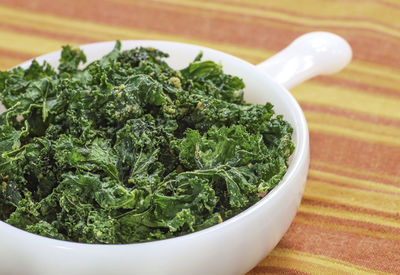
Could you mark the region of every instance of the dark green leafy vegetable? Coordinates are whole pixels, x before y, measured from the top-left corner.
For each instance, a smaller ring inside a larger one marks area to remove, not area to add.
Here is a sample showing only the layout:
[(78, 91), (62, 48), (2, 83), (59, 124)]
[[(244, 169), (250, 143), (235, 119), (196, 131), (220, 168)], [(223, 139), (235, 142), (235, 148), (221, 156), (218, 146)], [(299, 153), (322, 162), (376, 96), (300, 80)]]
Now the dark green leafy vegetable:
[(63, 240), (91, 243), (134, 243), (168, 238), (203, 229), (224, 221), (251, 206), (278, 184), (287, 170), (287, 160), (295, 148), (291, 141), (292, 127), (280, 116), (276, 116), (270, 103), (263, 105), (251, 105), (243, 102), (243, 81), (237, 77), (224, 74), (221, 66), (211, 61), (201, 61), (201, 54), (182, 71), (174, 71), (162, 60), (169, 55), (155, 49), (141, 48), (120, 52), (121, 44), (117, 42), (114, 50), (100, 60), (91, 63), (84, 70), (77, 67), (87, 59), (81, 50), (67, 46), (63, 48), (57, 73), (47, 62), (42, 65), (34, 61), (28, 69), (16, 68), (6, 72), (0, 72), (0, 101), (8, 108), (0, 117), (0, 218), (9, 224), (37, 234)]

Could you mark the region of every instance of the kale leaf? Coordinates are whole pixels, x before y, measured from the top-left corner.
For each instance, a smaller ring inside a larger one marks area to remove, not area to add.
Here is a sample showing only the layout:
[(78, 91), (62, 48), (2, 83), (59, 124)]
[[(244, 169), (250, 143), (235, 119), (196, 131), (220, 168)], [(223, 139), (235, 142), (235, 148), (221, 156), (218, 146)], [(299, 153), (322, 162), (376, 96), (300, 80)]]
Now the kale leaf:
[(113, 244), (143, 242), (179, 236), (212, 226), (230, 218), (257, 202), (279, 183), (287, 170), (288, 160), (295, 147), (291, 140), (292, 128), (280, 115), (275, 115), (272, 104), (248, 104), (243, 101), (244, 84), (241, 78), (223, 73), (222, 66), (212, 61), (201, 61), (201, 53), (185, 68), (178, 71), (170, 68), (164, 60), (169, 55), (156, 49), (139, 47), (128, 51), (121, 51), (121, 44), (118, 40), (113, 50), (101, 59), (81, 68), (86, 61), (86, 56), (81, 49), (64, 45), (57, 71), (47, 63), (40, 64), (34, 60), (28, 69), (16, 68), (0, 73), (0, 100), (8, 109), (0, 115), (0, 219), (10, 224), (33, 233), (53, 238), (78, 242)]

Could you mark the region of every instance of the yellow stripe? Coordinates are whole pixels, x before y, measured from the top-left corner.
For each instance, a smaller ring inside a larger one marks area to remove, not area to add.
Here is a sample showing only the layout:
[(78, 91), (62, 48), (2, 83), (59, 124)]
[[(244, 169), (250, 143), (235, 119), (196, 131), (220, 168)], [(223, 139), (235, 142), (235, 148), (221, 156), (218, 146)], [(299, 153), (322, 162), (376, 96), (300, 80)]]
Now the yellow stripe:
[(0, 44), (0, 48), (6, 50), (20, 52), (34, 56), (61, 49), (61, 46), (69, 43), (66, 41), (40, 37), (36, 36), (37, 35), (20, 34), (12, 32), (0, 30), (0, 36), (4, 42)]
[[(76, 34), (84, 32), (87, 36), (94, 36), (104, 38), (111, 36), (116, 36), (124, 38), (128, 37), (132, 38), (139, 36), (144, 39), (149, 38), (172, 40), (184, 40), (182, 39), (176, 39), (172, 36), (159, 35), (159, 37), (153, 33), (139, 31), (135, 31), (117, 27), (109, 27), (99, 24), (90, 23), (77, 20), (70, 20), (52, 16), (16, 11), (9, 8), (0, 7), (1, 19), (9, 19), (11, 17), (24, 25), (34, 27), (36, 23), (37, 29), (52, 29), (53, 31)], [(365, 104), (356, 104), (356, 107), (352, 102), (352, 98), (345, 98), (348, 100), (341, 100), (342, 96), (337, 96), (336, 93), (341, 93), (338, 90), (319, 85), (318, 92), (329, 91), (329, 96), (319, 97), (315, 95), (316, 91), (313, 93), (307, 93), (301, 91), (307, 88), (314, 92), (316, 83), (310, 88), (304, 85), (313, 85), (311, 84), (304, 84), (302, 89), (298, 88), (293, 90), (300, 100), (311, 98), (313, 103), (326, 104), (331, 102), (332, 97), (336, 98), (334, 102), (336, 106), (341, 107), (343, 102), (351, 107), (363, 112), (372, 110), (374, 114), (390, 116), (394, 114), (397, 119), (400, 115), (398, 111), (399, 101), (391, 101), (370, 96), (366, 99), (363, 94), (354, 99), (357, 103), (360, 96), (363, 103), (367, 100), (369, 104), (364, 108)], [(31, 35), (17, 35), (13, 33), (3, 31), (2, 36), (8, 38), (0, 40), (7, 42), (0, 43), (0, 47), (10, 50), (15, 50), (26, 53), (35, 54), (41, 54), (53, 50), (59, 49), (62, 44), (66, 44), (66, 41), (43, 38)], [(264, 51), (259, 51), (249, 48), (231, 46), (226, 44), (210, 43), (210, 46), (214, 48), (221, 48), (227, 51), (239, 52), (248, 55), (269, 55)], [(379, 106), (374, 110), (369, 107)], [(195, 44), (200, 44), (198, 40)], [(193, 42), (189, 40), (184, 42)], [(25, 45), (31, 45), (27, 48)], [(375, 69), (374, 73), (378, 72)]]
[(400, 240), (400, 236), (399, 234), (395, 234), (380, 232), (354, 226), (343, 225), (338, 223), (326, 222), (314, 220), (310, 220), (309, 218), (304, 218), (297, 216), (294, 220), (294, 222), (302, 224), (305, 224), (315, 226), (322, 228), (327, 228), (325, 229), (340, 231), (362, 235), (369, 236), (376, 238), (389, 239), (396, 240)]
[(349, 27), (353, 28), (356, 27), (368, 30), (373, 30), (395, 36), (400, 37), (400, 31), (393, 28), (376, 23), (366, 21), (349, 19), (326, 19), (322, 17), (320, 18), (311, 18), (306, 15), (305, 16), (297, 15), (290, 15), (270, 10), (265, 10), (257, 8), (245, 7), (241, 7), (229, 5), (210, 2), (200, 2), (188, 0), (183, 1), (179, 0), (159, 0), (157, 2), (173, 4), (200, 9), (208, 9), (218, 11), (222, 11), (234, 13), (242, 15), (246, 14), (258, 16), (266, 18), (282, 20), (295, 24), (316, 25), (322, 26)]
[(323, 181), (329, 181), (341, 183), (352, 186), (357, 187), (362, 187), (379, 191), (394, 192), (400, 195), (400, 186), (396, 186), (385, 184), (380, 183), (367, 180), (364, 180), (351, 177), (343, 176), (336, 173), (331, 173), (323, 171), (317, 170), (311, 168), (309, 171), (309, 176), (317, 178)]
[[(305, 198), (319, 201), (364, 208), (388, 213), (395, 214), (395, 215), (400, 214), (400, 196), (397, 194), (389, 194), (373, 192), (374, 191), (361, 190), (347, 186), (349, 187), (340, 186), (316, 180), (309, 180), (307, 182), (304, 195)], [(398, 222), (400, 226), (400, 218)]]
[[(400, 76), (400, 71), (392, 67), (387, 67), (374, 64), (367, 62), (351, 62), (349, 66), (339, 74), (334, 76), (344, 80), (349, 80), (353, 82), (355, 81), (359, 83), (367, 84), (373, 87), (380, 87), (392, 90), (398, 96), (400, 96), (399, 88)], [(363, 67), (357, 67), (361, 65)]]
[(327, 162), (319, 161), (312, 159), (311, 160), (311, 165), (314, 166), (336, 170), (342, 171), (353, 174), (358, 175), (366, 176), (367, 177), (372, 177), (380, 179), (388, 180), (394, 182), (400, 182), (400, 177), (399, 177), (392, 175), (380, 174), (369, 171), (358, 169), (351, 168), (333, 164)]
[(15, 66), (23, 62), (25, 60), (18, 58), (12, 58), (8, 57), (0, 56), (0, 70), (6, 70)]
[[(35, 30), (45, 31), (57, 34), (62, 33), (66, 35), (73, 35), (79, 37), (84, 37), (97, 40), (136, 39), (151, 39), (183, 42), (201, 45), (224, 51), (235, 55), (249, 57), (248, 59), (265, 59), (274, 53), (269, 51), (255, 49), (250, 47), (238, 46), (230, 44), (182, 37), (183, 36), (170, 35), (144, 30), (114, 26), (107, 24), (93, 23), (76, 19), (71, 19), (63, 17), (23, 11), (16, 9), (0, 7), (0, 22), (9, 25), (22, 27)], [(0, 46), (7, 47), (6, 40), (0, 39)], [(19, 43), (23, 45), (27, 44), (21, 39)], [(60, 40), (60, 45), (65, 42)], [(25, 52), (22, 48), (20, 52)]]
[(325, 123), (317, 123), (310, 121), (308, 125), (311, 132), (318, 132), (331, 134), (348, 137), (359, 140), (367, 141), (372, 143), (389, 145), (394, 146), (400, 146), (400, 137), (383, 136), (377, 133), (373, 133), (346, 128), (341, 126), (329, 125)]
[(339, 88), (332, 85), (329, 86), (320, 84), (315, 81), (309, 81), (291, 90), (292, 93), (299, 101), (311, 104), (327, 106), (359, 112), (377, 116), (400, 120), (400, 114), (399, 109), (400, 103), (400, 99), (388, 97), (384, 95), (378, 96), (347, 88)]
[(400, 146), (400, 128), (396, 127), (381, 125), (374, 123), (363, 122), (363, 121), (347, 118), (329, 114), (317, 113), (307, 111), (305, 114), (308, 124), (308, 126), (311, 132), (318, 132), (332, 134), (339, 136), (343, 136), (363, 141), (379, 144), (383, 144), (393, 146)]
[[(174, 40), (198, 44), (203, 44), (210, 47), (224, 50), (238, 55), (269, 56), (271, 52), (243, 47), (233, 46), (226, 44), (215, 43), (200, 41), (196, 41), (189, 39), (184, 39), (172, 36), (152, 33), (145, 31), (137, 31), (129, 29), (117, 27), (113, 27), (76, 20), (72, 20), (46, 15), (18, 11), (8, 8), (0, 7), (0, 20), (7, 20), (11, 17), (22, 26), (31, 27), (43, 30), (47, 30), (61, 32), (68, 34), (80, 34), (85, 33), (86, 36), (95, 37), (101, 40), (119, 38), (123, 39), (128, 38), (157, 39)], [(15, 50), (26, 53), (35, 54), (40, 54), (54, 50), (59, 49), (61, 45), (66, 44), (66, 41), (49, 39), (31, 35), (19, 35), (9, 32), (3, 31), (2, 34), (7, 35), (7, 39), (0, 40), (0, 47), (9, 50)], [(393, 102), (383, 99), (380, 100), (375, 97), (365, 99), (364, 95), (360, 95), (364, 104), (367, 99), (369, 103), (366, 109), (363, 104), (358, 104), (354, 107), (351, 100), (336, 100), (336, 106), (342, 107), (342, 102), (346, 102), (351, 108), (357, 108), (357, 111), (365, 112), (376, 105), (381, 108), (373, 110), (375, 114), (382, 115), (399, 117), (398, 107), (398, 101)], [(308, 89), (308, 84), (304, 84), (302, 89), (293, 89), (298, 98), (306, 100), (311, 97), (313, 103), (324, 104), (330, 103), (335, 94), (341, 92), (336, 89), (331, 90), (328, 97), (316, 97), (315, 93), (307, 94), (301, 90)], [(328, 90), (327, 87), (319, 85), (317, 90)], [(25, 47), (25, 45), (35, 45), (35, 47)], [(314, 90), (316, 83), (310, 89)], [(385, 105), (384, 109), (381, 105)]]
[[(238, 16), (237, 13), (227, 13), (219, 12), (217, 13), (211, 12), (207, 9), (195, 8), (190, 9), (190, 4), (188, 9), (178, 8), (174, 5), (167, 4), (163, 5), (156, 1), (137, 2), (133, 2), (129, 0), (105, 0), (105, 1), (123, 4), (133, 6), (146, 6), (146, 7), (162, 11), (168, 10), (176, 12), (178, 11), (186, 15), (191, 14), (189, 15), (222, 19), (226, 21), (235, 21), (243, 24), (246, 23), (262, 25), (270, 27), (277, 27), (282, 30), (296, 31), (301, 32), (310, 32), (310, 26), (299, 24), (293, 24), (293, 22), (288, 22), (281, 20), (271, 20), (267, 17), (257, 16), (253, 17), (245, 16)], [(400, 41), (397, 37), (389, 36), (379, 32), (374, 32), (369, 29), (359, 29), (353, 27), (340, 30), (341, 34), (349, 34), (347, 35), (361, 34), (367, 37), (381, 40), (400, 45)], [(314, 29), (321, 29), (320, 23), (316, 23)], [(241, 7), (238, 7), (239, 11), (237, 12), (241, 12)], [(342, 21), (339, 17), (337, 20), (340, 22)], [(280, 11), (279, 14), (285, 11)], [(336, 28), (336, 25), (331, 26)], [(255, 9), (259, 9), (257, 6)]]
[[(337, 209), (335, 208), (316, 205), (311, 205), (304, 203), (302, 203), (299, 208), (299, 212), (321, 215), (322, 216), (328, 216), (337, 218), (341, 219), (345, 219), (354, 221), (372, 223), (378, 225), (386, 226), (395, 228), (400, 229), (400, 222), (398, 218), (392, 218), (381, 216), (374, 214), (370, 214), (357, 212), (344, 209)], [(307, 198), (307, 196), (304, 197)]]
[(342, 128), (347, 128), (355, 131), (362, 132), (362, 134), (367, 134), (378, 135), (382, 137), (386, 137), (398, 139), (400, 138), (400, 127), (391, 126), (385, 125), (380, 125), (372, 122), (368, 122), (353, 118), (338, 116), (340, 115), (310, 111), (308, 111), (305, 113), (308, 123), (325, 124), (325, 125), (334, 126)]
[[(327, 266), (316, 264), (312, 262), (308, 261), (304, 261), (304, 259), (299, 259), (290, 255), (286, 256), (278, 256), (274, 255), (274, 251), (279, 248), (275, 248), (258, 266), (263, 267), (272, 267), (288, 269), (294, 273), (297, 271), (303, 272), (307, 274), (325, 274), (330, 275), (337, 274), (341, 274), (338, 268), (327, 267)], [(271, 273), (270, 273), (269, 269), (267, 273), (257, 273), (261, 275), (268, 274), (275, 274), (279, 275), (281, 273)], [(247, 274), (249, 275), (253, 273)]]
[[(400, 12), (398, 10), (385, 6), (378, 2), (374, 2), (364, 1), (362, 4), (362, 9), (360, 9), (359, 4), (349, 1), (333, 1), (324, 3), (324, 8), (321, 8), (321, 0), (302, 0), (301, 10), (297, 5), (293, 5), (293, 0), (274, 1), (256, 0), (243, 1), (241, 0), (230, 0), (230, 4), (237, 3), (245, 4), (254, 8), (277, 9), (281, 10), (283, 12), (288, 11), (308, 16), (327, 17), (337, 16), (344, 17), (351, 17), (354, 19), (372, 19), (386, 24), (393, 25), (394, 20), (400, 16)], [(227, 2), (225, 1), (213, 1), (216, 2)], [(336, 13), (333, 11), (340, 11), (340, 13)], [(388, 15), (383, 17), (382, 14)], [(394, 3), (398, 5), (398, 1)]]
[[(381, 65), (374, 63), (363, 61), (353, 61), (345, 68), (356, 73), (361, 73), (366, 75), (379, 77), (379, 80), (384, 79), (386, 80), (384, 81), (391, 81), (399, 83), (400, 79), (400, 70), (395, 68)], [(395, 87), (398, 89), (398, 85)]]
[[(186, 38), (180, 36), (168, 35), (149, 31), (145, 31), (117, 26), (111, 26), (107, 24), (92, 23), (85, 21), (24, 11), (10, 8), (0, 7), (0, 22), (9, 25), (21, 27), (34, 30), (50, 32), (56, 34), (62, 33), (68, 35), (73, 35), (76, 37), (84, 37), (97, 40), (136, 39), (152, 39), (169, 40), (197, 44), (201, 44), (205, 46), (221, 50), (243, 58), (253, 63), (257, 63), (262, 61), (273, 55), (273, 51), (262, 49), (247, 47), (196, 39)], [(349, 68), (334, 76), (347, 79), (352, 78), (355, 74), (358, 78), (369, 79), (379, 76), (380, 81), (374, 84), (387, 88), (387, 83), (391, 83), (389, 88), (397, 88), (397, 84), (400, 77), (400, 71), (389, 67), (376, 65), (376, 64), (357, 61), (353, 61), (348, 67)], [(5, 48), (8, 44), (6, 40), (0, 40), (0, 44)], [(24, 41), (17, 40), (19, 44), (26, 45)], [(58, 43), (61, 44), (65, 43), (63, 40)], [(21, 52), (25, 52), (22, 48)]]
[[(365, 80), (365, 83), (369, 83), (379, 87), (383, 87), (397, 90), (398, 86), (398, 80), (400, 77), (400, 71), (391, 67), (387, 67), (368, 62), (358, 61), (353, 61), (345, 70), (334, 76), (344, 79), (351, 80), (360, 79)], [(149, 6), (156, 9), (168, 10), (172, 10), (176, 11), (176, 7), (167, 5), (161, 5), (158, 3), (153, 3), (149, 1), (141, 3), (134, 2), (127, 0), (108, 0), (111, 2), (116, 2), (129, 5), (142, 6)], [(257, 54), (251, 56), (247, 54), (245, 55), (241, 53), (233, 53), (255, 64), (259, 63), (272, 55), (272, 52), (261, 49), (257, 49)], [(273, 22), (267, 22), (269, 26), (275, 25), (282, 29), (292, 30), (299, 25), (290, 24), (288, 28), (283, 24), (277, 24)], [(225, 14), (218, 13), (218, 18), (223, 18), (227, 20), (231, 19), (240, 20), (242, 23), (246, 18), (234, 16), (230, 17)], [(192, 13), (195, 15), (199, 15), (199, 9), (193, 10), (185, 10), (184, 13)], [(383, 38), (378, 35), (373, 34), (369, 34), (370, 37), (377, 37), (380, 39), (391, 40), (390, 36)], [(372, 78), (371, 77), (370, 73), (380, 76), (378, 85), (376, 79)], [(200, 13), (203, 17), (205, 15), (213, 17), (209, 12)], [(392, 42), (400, 45), (400, 40), (395, 38)], [(365, 72), (369, 72), (367, 76), (360, 75), (360, 71)], [(251, 21), (253, 23), (257, 21), (257, 18), (252, 18)], [(309, 31), (306, 27), (303, 31)], [(364, 31), (362, 35), (366, 35)], [(346, 31), (347, 34), (350, 31)]]
[[(309, 264), (313, 265), (317, 265), (317, 269), (311, 269), (315, 272), (312, 274), (339, 274), (336, 272), (343, 272), (349, 274), (391, 274), (357, 265), (341, 260), (325, 256), (313, 254), (306, 252), (283, 248), (275, 248), (265, 260), (261, 262), (261, 266), (276, 266), (284, 268), (288, 268), (297, 270), (308, 273), (310, 272), (310, 267)], [(271, 257), (278, 257), (282, 259), (272, 260)]]

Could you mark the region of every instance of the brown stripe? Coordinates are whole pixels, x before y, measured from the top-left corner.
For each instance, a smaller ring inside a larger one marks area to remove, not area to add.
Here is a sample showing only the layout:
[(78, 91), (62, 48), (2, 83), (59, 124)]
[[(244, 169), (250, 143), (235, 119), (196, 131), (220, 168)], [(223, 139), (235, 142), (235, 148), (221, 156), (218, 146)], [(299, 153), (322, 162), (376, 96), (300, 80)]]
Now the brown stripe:
[[(16, 33), (21, 34), (26, 34), (39, 36), (43, 37), (47, 37), (55, 39), (65, 40), (73, 42), (75, 42), (75, 44), (81, 44), (95, 42), (97, 41), (90, 39), (84, 36), (83, 32), (82, 35), (72, 35), (66, 34), (59, 32), (56, 33), (47, 31), (34, 29), (23, 27), (13, 25), (9, 24), (0, 23), (0, 28), (4, 30), (9, 30)], [(61, 46), (60, 44), (60, 50), (61, 48), (62, 44)]]
[(32, 58), (33, 56), (19, 52), (10, 51), (8, 50), (0, 49), (0, 56), (4, 56), (12, 58), (24, 60), (28, 60)]
[(267, 274), (271, 274), (292, 275), (302, 275), (309, 274), (293, 269), (285, 268), (270, 266), (257, 266), (254, 268), (249, 272), (245, 275), (252, 275)]
[(382, 1), (370, 0), (330, 0), (330, 2), (344, 2), (348, 3), (349, 1), (351, 2), (360, 3), (360, 5), (364, 4), (366, 2), (375, 3), (379, 3), (379, 5), (381, 5), (386, 6), (391, 8), (400, 9), (400, 6), (393, 3), (387, 2), (380, 0)]
[[(342, 35), (350, 44), (353, 50), (353, 58), (359, 60), (397, 68), (400, 69), (400, 56), (394, 55), (389, 55), (386, 53), (396, 53), (399, 46), (398, 43), (400, 41), (398, 37), (394, 37), (398, 42), (396, 43), (389, 41), (384, 38), (373, 38), (365, 35), (369, 33), (375, 34), (380, 32), (369, 30), (364, 30), (360, 29), (360, 34), (353, 35), (349, 34), (344, 34)], [(385, 50), (378, 50), (376, 45), (384, 45)], [(359, 28), (351, 28), (355, 30)]]
[(305, 112), (309, 111), (316, 112), (326, 113), (340, 116), (359, 120), (371, 123), (380, 124), (389, 126), (400, 127), (400, 121), (398, 120), (380, 117), (374, 116), (369, 114), (352, 111), (348, 110), (340, 109), (334, 107), (315, 105), (300, 101), (300, 105)]
[(383, 212), (371, 209), (364, 208), (352, 206), (350, 205), (344, 205), (327, 202), (311, 199), (303, 197), (302, 202), (302, 204), (308, 204), (306, 205), (325, 207), (344, 210), (356, 213), (353, 215), (357, 215), (357, 213), (361, 213), (366, 214), (375, 215), (388, 218), (395, 219), (399, 219), (399, 224), (400, 222), (400, 212), (396, 214), (392, 214), (387, 212)]
[[(350, 20), (353, 22), (364, 22), (371, 23), (375, 25), (379, 25), (395, 30), (400, 30), (400, 28), (393, 24), (388, 24), (374, 19), (368, 18), (364, 16), (362, 18), (358, 18), (355, 16), (364, 15), (361, 13), (357, 14), (353, 14), (353, 16), (342, 16), (338, 14), (334, 16), (321, 15), (321, 16), (313, 14), (308, 14), (305, 12), (301, 12), (303, 10), (298, 9), (300, 12), (296, 12), (282, 8), (277, 8), (273, 6), (269, 6), (266, 4), (257, 4), (245, 2), (234, 2), (227, 0), (229, 1), (217, 1), (219, 2), (229, 4), (230, 6), (234, 6), (246, 8), (251, 7), (255, 7), (259, 10), (272, 11), (282, 14), (286, 14), (292, 16), (298, 17), (302, 17), (306, 19), (329, 20), (341, 21), (342, 20)], [(215, 3), (215, 0), (202, 0), (202, 2)], [(181, 6), (180, 4), (176, 6)]]
[(363, 141), (356, 140), (341, 136), (329, 135), (327, 134), (310, 131), (310, 144), (311, 158), (320, 161), (328, 162), (335, 165), (341, 165), (356, 169), (368, 170), (372, 172), (396, 176), (400, 176), (400, 147), (394, 147), (382, 144), (374, 144)]
[(389, 272), (400, 272), (400, 241), (391, 240), (379, 238), (375, 238), (370, 236), (362, 236), (357, 234), (345, 232), (339, 230), (322, 228), (307, 224), (293, 223), (277, 247), (297, 250), (338, 259), (369, 268)]
[[(369, 0), (330, 0), (329, 3), (336, 2), (343, 2), (350, 3), (348, 2), (364, 3), (368, 2), (371, 3), (375, 3), (380, 5), (389, 7), (397, 9), (400, 9), (400, 6), (395, 4), (381, 1)], [(267, 6), (267, 2), (266, 2), (262, 4), (248, 2), (247, 1), (245, 5), (238, 2), (232, 3), (232, 1), (226, 0), (214, 0), (213, 2), (225, 3), (230, 5), (235, 4), (236, 6), (253, 7), (268, 9), (272, 9), (274, 7), (271, 7)], [(321, 17), (324, 18), (326, 17)]]
[[(149, 30), (189, 37), (195, 37), (199, 39), (205, 39), (279, 51), (295, 38), (306, 31), (322, 29), (336, 32), (344, 36), (352, 44), (354, 51), (354, 58), (400, 68), (400, 56), (387, 56), (386, 51), (396, 52), (398, 48), (398, 37), (393, 37), (397, 42), (389, 41), (390, 35), (385, 34), (385, 51), (366, 51), (366, 49), (374, 49), (376, 45), (381, 44), (383, 40), (358, 34), (350, 34), (360, 30), (364, 34), (370, 33), (382, 35), (380, 32), (355, 27), (350, 30), (346, 27), (327, 26), (315, 24), (316, 25), (293, 24), (282, 20), (268, 19), (250, 15), (242, 15), (238, 21), (236, 14), (223, 13), (210, 10), (186, 9), (178, 5), (164, 4), (141, 1), (133, 3), (129, 1), (129, 5), (117, 4), (91, 0), (81, 2), (79, 7), (66, 0), (61, 0), (56, 2), (48, 0), (32, 3), (28, 1), (20, 1), (16, 3), (11, 0), (4, 0), (8, 5), (28, 10), (91, 21), (136, 28), (143, 30)], [(275, 22), (287, 24), (286, 30), (273, 26)], [(257, 19), (271, 25), (257, 24)], [(189, 11), (194, 13), (197, 15), (190, 14)], [(305, 28), (299, 29), (299, 25)], [(96, 9), (91, 8), (96, 5)]]
[[(396, 181), (386, 177), (379, 177), (368, 174), (368, 175), (364, 173), (354, 173), (347, 171), (336, 169), (332, 167), (322, 167), (318, 165), (315, 165), (313, 161), (311, 161), (310, 164), (310, 169), (331, 173), (352, 178), (371, 181), (383, 184), (391, 185), (395, 186), (399, 186), (399, 183)], [(357, 171), (362, 172), (358, 167)]]
[[(342, 79), (337, 78), (328, 76), (319, 76), (313, 80), (321, 83), (338, 86), (361, 90), (367, 92), (377, 94), (384, 94), (396, 97), (400, 97), (400, 92), (395, 90), (370, 85), (355, 81)], [(54, 33), (38, 30), (32, 29), (28, 30), (25, 28), (0, 23), (0, 28), (6, 29), (20, 33), (33, 34), (40, 36), (50, 37), (65, 40), (73, 41), (80, 44), (87, 43), (95, 42), (96, 40), (82, 36), (78, 35), (70, 35), (62, 33)], [(29, 58), (33, 58), (30, 55)]]
[[(200, 24), (209, 28), (200, 29), (196, 34), (201, 36), (205, 33), (205, 39), (209, 38), (212, 34), (220, 31), (224, 33), (212, 38), (217, 40), (220, 37), (224, 37), (226, 41), (238, 44), (245, 44), (248, 46), (257, 46), (261, 48), (265, 48), (279, 50), (286, 46), (295, 38), (304, 32), (313, 31), (320, 29), (337, 32), (349, 40), (354, 48), (354, 59), (360, 58), (377, 63), (389, 64), (395, 67), (399, 65), (400, 58), (394, 57), (390, 57), (378, 51), (365, 55), (360, 55), (366, 49), (366, 45), (371, 44), (371, 47), (382, 42), (379, 38), (366, 37), (362, 35), (351, 35), (357, 30), (363, 33), (369, 33), (383, 35), (377, 31), (356, 27), (351, 28), (345, 27), (328, 26), (315, 24), (311, 26), (306, 24), (299, 23), (294, 24), (284, 20), (267, 18), (250, 15), (242, 15), (239, 21), (234, 13), (230, 18), (226, 16), (229, 13), (218, 13), (218, 18), (212, 14), (217, 12), (210, 10), (204, 10), (203, 14), (200, 10), (193, 10), (201, 20)], [(385, 47), (396, 50), (399, 45), (398, 37), (393, 37), (385, 33), (382, 39), (385, 39)], [(166, 7), (174, 11), (178, 10), (182, 10), (186, 12), (191, 9), (183, 9), (178, 5), (159, 5), (155, 6), (149, 2), (145, 2), (152, 5), (156, 9), (163, 9), (159, 12), (167, 12)], [(277, 23), (287, 25), (286, 28), (278, 27), (278, 28), (269, 23)], [(246, 36), (244, 41), (240, 35), (249, 33), (253, 34), (250, 36)], [(218, 26), (218, 30), (208, 27), (215, 24), (212, 22), (219, 22), (214, 26)], [(266, 24), (257, 24), (257, 20)], [(250, 28), (250, 31), (242, 31), (246, 28)], [(219, 20), (225, 15), (225, 20)], [(266, 34), (273, 38), (269, 40)], [(394, 38), (389, 42), (388, 37)], [(377, 58), (370, 60), (377, 55)]]
[(335, 77), (329, 76), (319, 76), (313, 79), (313, 81), (314, 81), (330, 85), (334, 85), (340, 87), (344, 87), (358, 90), (364, 92), (372, 94), (381, 95), (385, 95), (390, 97), (399, 98), (400, 96), (400, 90), (395, 90), (387, 88), (377, 86), (370, 84), (363, 83), (356, 79), (352, 80), (343, 79)]
[[(379, 190), (365, 187), (361, 186), (353, 185), (335, 181), (323, 178), (320, 178), (316, 176), (312, 176), (308, 175), (308, 179), (310, 180), (314, 180), (318, 181), (322, 183), (327, 183), (338, 186), (350, 188), (355, 189), (368, 191), (372, 191), (376, 193), (388, 194), (395, 195), (399, 195), (400, 197), (400, 192), (392, 192), (383, 190)], [(393, 184), (397, 186), (399, 184)]]
[(317, 222), (315, 223), (321, 222), (333, 225), (343, 225), (363, 229), (373, 232), (377, 232), (396, 235), (398, 237), (397, 240), (400, 240), (400, 229), (398, 228), (391, 227), (368, 222), (357, 221), (344, 219), (330, 216), (325, 216), (316, 214), (301, 212), (300, 210), (297, 214), (296, 218), (303, 218), (311, 222)]
[[(245, 15), (240, 17), (240, 21), (237, 20), (236, 14), (231, 14), (236, 22), (229, 22), (230, 25), (239, 23), (239, 26), (235, 27), (235, 31), (229, 33), (235, 33), (235, 35), (230, 38), (236, 37), (241, 33), (236, 31), (240, 27), (244, 28), (244, 22), (253, 25), (250, 32), (252, 36), (246, 38), (246, 41), (239, 39), (232, 43), (244, 43), (248, 42), (248, 46), (256, 45), (258, 41), (252, 39), (262, 38), (266, 36), (265, 34), (274, 34), (270, 37), (279, 38), (272, 42), (284, 42), (284, 44), (274, 49), (280, 50), (294, 39), (305, 31), (313, 31), (320, 29), (337, 32), (345, 37), (350, 42), (354, 49), (354, 59), (358, 59), (358, 54), (363, 52), (369, 43), (372, 47), (383, 42), (379, 39), (356, 35), (350, 35), (351, 31), (353, 34), (356, 29), (364, 34), (367, 33), (378, 34), (382, 35), (381, 32), (376, 31), (359, 27), (352, 27), (350, 32), (348, 27), (330, 26), (314, 24), (310, 30), (310, 24), (304, 24), (297, 22), (295, 26), (290, 22), (284, 20), (267, 18), (251, 15)], [(367, 60), (375, 55), (379, 55), (379, 58), (372, 60), (376, 63), (389, 64), (395, 67), (399, 65), (400, 58), (395, 57), (395, 62), (392, 57), (388, 58), (388, 56), (384, 54), (381, 55), (381, 51), (374, 51), (374, 53), (361, 56)], [(162, 12), (168, 11), (165, 9), (167, 8), (174, 11), (179, 10), (190, 11), (190, 8), (182, 9), (182, 6), (173, 4), (165, 5), (155, 5), (150, 2), (146, 2), (146, 4), (151, 5), (155, 9), (163, 9)], [(397, 36), (392, 36), (388, 34), (384, 34), (382, 39), (385, 39), (385, 47), (390, 47), (391, 44), (394, 51), (399, 45), (399, 41)], [(207, 16), (207, 21), (214, 19), (218, 20), (223, 17), (222, 13), (218, 13), (218, 18), (211, 18), (216, 11), (206, 10), (202, 13), (197, 9), (192, 11), (196, 12), (196, 16)], [(257, 19), (262, 22), (267, 23), (275, 22), (288, 25), (290, 27), (285, 30), (281, 28), (276, 29), (271, 26), (257, 24), (256, 18)], [(223, 26), (224, 21), (219, 22), (218, 26), (223, 31), (221, 25)], [(263, 28), (259, 34), (254, 25), (255, 25), (259, 28)], [(390, 42), (387, 40), (388, 36), (394, 39)], [(306, 27), (301, 30), (298, 27), (300, 26)], [(283, 36), (283, 31), (289, 32)], [(355, 43), (360, 46), (355, 48), (354, 47)], [(202, 25), (210, 25), (208, 21), (207, 23)], [(209, 29), (205, 31), (209, 34)], [(226, 21), (230, 18), (225, 17)], [(216, 32), (214, 28), (212, 32)], [(294, 36), (289, 36), (294, 33)], [(223, 15), (229, 14), (228, 12)]]

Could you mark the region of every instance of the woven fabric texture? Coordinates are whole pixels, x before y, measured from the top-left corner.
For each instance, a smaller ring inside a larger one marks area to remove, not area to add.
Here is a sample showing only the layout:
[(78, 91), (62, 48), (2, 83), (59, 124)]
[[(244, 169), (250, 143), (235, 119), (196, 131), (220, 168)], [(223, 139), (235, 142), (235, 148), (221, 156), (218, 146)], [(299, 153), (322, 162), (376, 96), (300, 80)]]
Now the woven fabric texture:
[(151, 39), (177, 41), (202, 45), (226, 52), (256, 64), (273, 55), (301, 34), (312, 31), (329, 31), (340, 35), (349, 41), (353, 49), (353, 60), (342, 72), (329, 76), (319, 76), (292, 89), (306, 116), (310, 131), (311, 161), (309, 174), (303, 199), (297, 215), (288, 231), (275, 249), (248, 274), (400, 274), (400, 0), (304, 0), (300, 1), (286, 0), (275, 1), (271, 0), (146, 0), (140, 1), (118, 0), (0, 0), (0, 69), (5, 70), (33, 57), (59, 49), (65, 44), (78, 45), (99, 41), (133, 39)]

